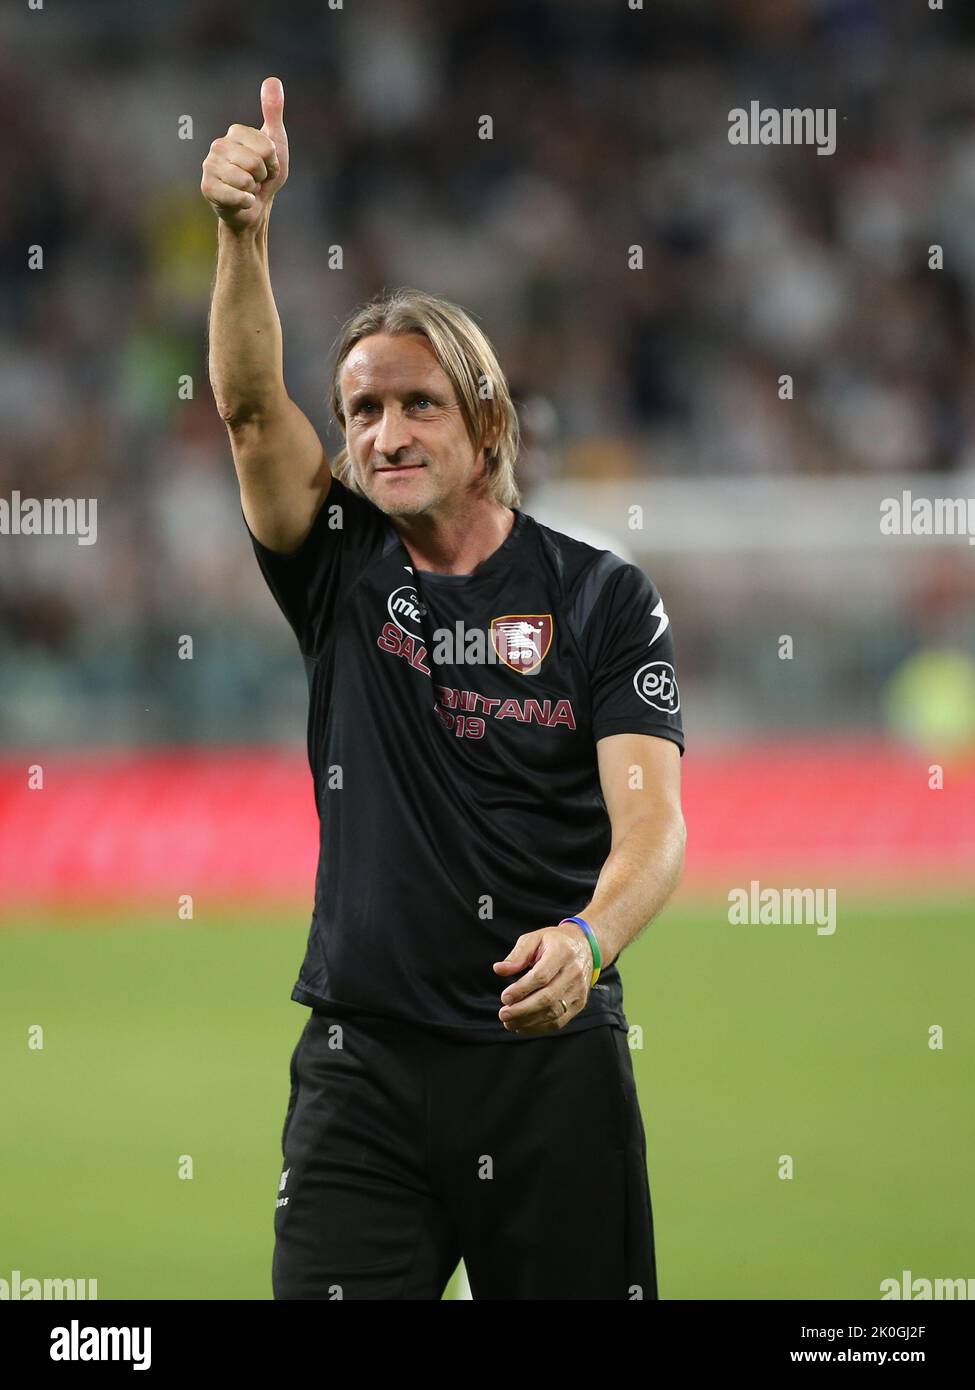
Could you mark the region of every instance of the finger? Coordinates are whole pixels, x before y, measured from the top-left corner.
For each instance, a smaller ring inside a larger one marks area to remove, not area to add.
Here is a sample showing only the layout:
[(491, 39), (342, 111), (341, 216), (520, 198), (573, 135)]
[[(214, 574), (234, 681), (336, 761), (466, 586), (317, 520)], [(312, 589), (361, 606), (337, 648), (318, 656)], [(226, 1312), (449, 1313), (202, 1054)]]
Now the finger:
[(515, 974), (519, 973), (526, 968), (529, 962), (517, 959), (506, 959), (502, 961), (494, 963), (492, 968), (498, 973), (509, 974)]
[(218, 155), (212, 155), (208, 165), (210, 174), (216, 181), (247, 192), (256, 193), (260, 190), (261, 183), (249, 172), (229, 159)]
[(533, 964), (541, 933), (533, 932), (520, 937), (504, 961), (495, 962), (493, 968), (508, 973), (518, 973), (526, 969)]
[(264, 131), (241, 125), (233, 125), (228, 130), (227, 134), (224, 138), (224, 142), (230, 142), (236, 145), (241, 145), (251, 153), (268, 162), (273, 161), (276, 157), (275, 145)]
[(213, 203), (221, 208), (240, 211), (248, 209), (254, 205), (256, 198), (254, 194), (218, 182), (214, 187), (205, 189), (205, 196)]
[(263, 183), (269, 176), (269, 170), (266, 162), (259, 154), (243, 144), (229, 140), (225, 140), (214, 150), (214, 154), (227, 160), (232, 164), (246, 171), (254, 177), (259, 183)]
[(542, 957), (528, 972), (519, 979), (506, 986), (501, 995), (501, 1002), (507, 1005), (516, 1003), (550, 984), (560, 972), (563, 964), (551, 954)]
[[(558, 994), (547, 1006), (538, 1009), (532, 1014), (513, 1021), (508, 1020), (506, 1025), (519, 1033), (538, 1033), (556, 1031), (572, 1019), (579, 1010), (581, 1003), (565, 991)], [(567, 1008), (563, 1011), (562, 1004), (563, 998)]]
[(284, 91), (282, 81), (276, 77), (268, 77), (263, 81), (261, 89), (261, 106), (264, 125), (263, 129), (271, 140), (286, 139), (283, 120), (284, 100)]
[(569, 969), (559, 971), (553, 980), (542, 991), (536, 991), (527, 998), (513, 1005), (504, 1005), (498, 1015), (502, 1022), (512, 1023), (520, 1029), (523, 1024), (528, 1025), (542, 1021), (551, 1022), (564, 1014), (559, 1001), (564, 998), (569, 1005), (577, 987)]
[(272, 147), (272, 153), (266, 157), (266, 161), (270, 179), (276, 179), (281, 171), (280, 159), (276, 151)]

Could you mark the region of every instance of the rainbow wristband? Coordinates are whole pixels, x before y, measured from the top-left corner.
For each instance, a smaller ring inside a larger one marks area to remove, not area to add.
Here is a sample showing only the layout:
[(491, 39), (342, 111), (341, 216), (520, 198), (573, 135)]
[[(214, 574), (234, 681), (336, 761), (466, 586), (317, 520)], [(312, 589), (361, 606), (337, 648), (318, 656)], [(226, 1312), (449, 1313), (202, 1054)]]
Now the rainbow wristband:
[(588, 922), (579, 915), (563, 918), (558, 925), (571, 922), (579, 926), (587, 935), (591, 948), (594, 966), (590, 988), (596, 985), (602, 966), (602, 961), (599, 946), (594, 931)]

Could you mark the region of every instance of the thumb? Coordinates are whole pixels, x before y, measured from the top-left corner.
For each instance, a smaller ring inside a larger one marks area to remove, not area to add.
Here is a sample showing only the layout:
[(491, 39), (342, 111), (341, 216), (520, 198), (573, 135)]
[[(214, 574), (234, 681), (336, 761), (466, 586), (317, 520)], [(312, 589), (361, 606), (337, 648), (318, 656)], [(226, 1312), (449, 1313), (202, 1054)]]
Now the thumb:
[(519, 938), (515, 945), (503, 961), (495, 962), (493, 968), (504, 973), (516, 973), (524, 970), (533, 962), (538, 945), (537, 933), (528, 933)]
[(284, 95), (283, 83), (276, 77), (269, 77), (263, 80), (261, 91), (261, 105), (264, 124), (264, 131), (273, 142), (286, 141), (286, 135), (283, 121)]

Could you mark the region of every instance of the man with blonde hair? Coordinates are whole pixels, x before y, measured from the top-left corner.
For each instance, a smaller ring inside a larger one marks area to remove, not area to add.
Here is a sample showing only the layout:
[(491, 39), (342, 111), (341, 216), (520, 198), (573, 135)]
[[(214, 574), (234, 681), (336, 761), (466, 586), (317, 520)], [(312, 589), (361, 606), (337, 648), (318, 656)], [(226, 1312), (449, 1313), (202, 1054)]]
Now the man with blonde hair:
[(682, 868), (685, 834), (678, 787), (683, 738), (670, 623), (654, 584), (634, 565), (543, 526), (518, 508), (518, 418), (493, 348), (469, 315), (449, 301), (408, 288), (380, 296), (352, 315), (339, 338), (331, 399), (346, 445), (331, 465), (315, 430), (284, 388), (281, 333), (267, 266), (268, 213), (289, 172), (281, 82), (268, 77), (261, 88), (263, 128), (232, 125), (205, 158), (202, 191), (218, 215), (218, 266), (210, 317), (210, 374), (217, 405), (229, 431), (246, 524), (264, 577), (298, 638), (309, 680), (308, 748), (321, 834), (314, 910), (305, 959), (291, 997), (312, 1009), (292, 1058), (272, 1275), (275, 1298), (438, 1298), (462, 1256), (475, 1298), (657, 1298), (645, 1138), (633, 1075), (617, 958), (670, 897)]

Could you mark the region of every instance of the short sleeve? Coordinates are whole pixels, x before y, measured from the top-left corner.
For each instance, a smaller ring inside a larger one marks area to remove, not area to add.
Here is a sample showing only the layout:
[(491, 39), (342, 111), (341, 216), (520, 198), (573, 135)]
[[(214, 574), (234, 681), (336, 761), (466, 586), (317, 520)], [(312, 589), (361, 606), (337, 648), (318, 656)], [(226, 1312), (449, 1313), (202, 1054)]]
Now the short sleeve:
[(589, 666), (593, 733), (596, 740), (612, 734), (632, 732), (665, 737), (675, 742), (683, 755), (684, 739), (673, 630), (662, 599), (651, 579), (635, 565), (621, 562), (609, 575), (585, 625), (582, 647)]
[(303, 655), (314, 658), (319, 655), (340, 601), (370, 561), (380, 555), (391, 531), (384, 515), (379, 509), (334, 478), (307, 536), (295, 551), (283, 554), (266, 548), (253, 534), (244, 520), (260, 569), (275, 600), (294, 631)]

